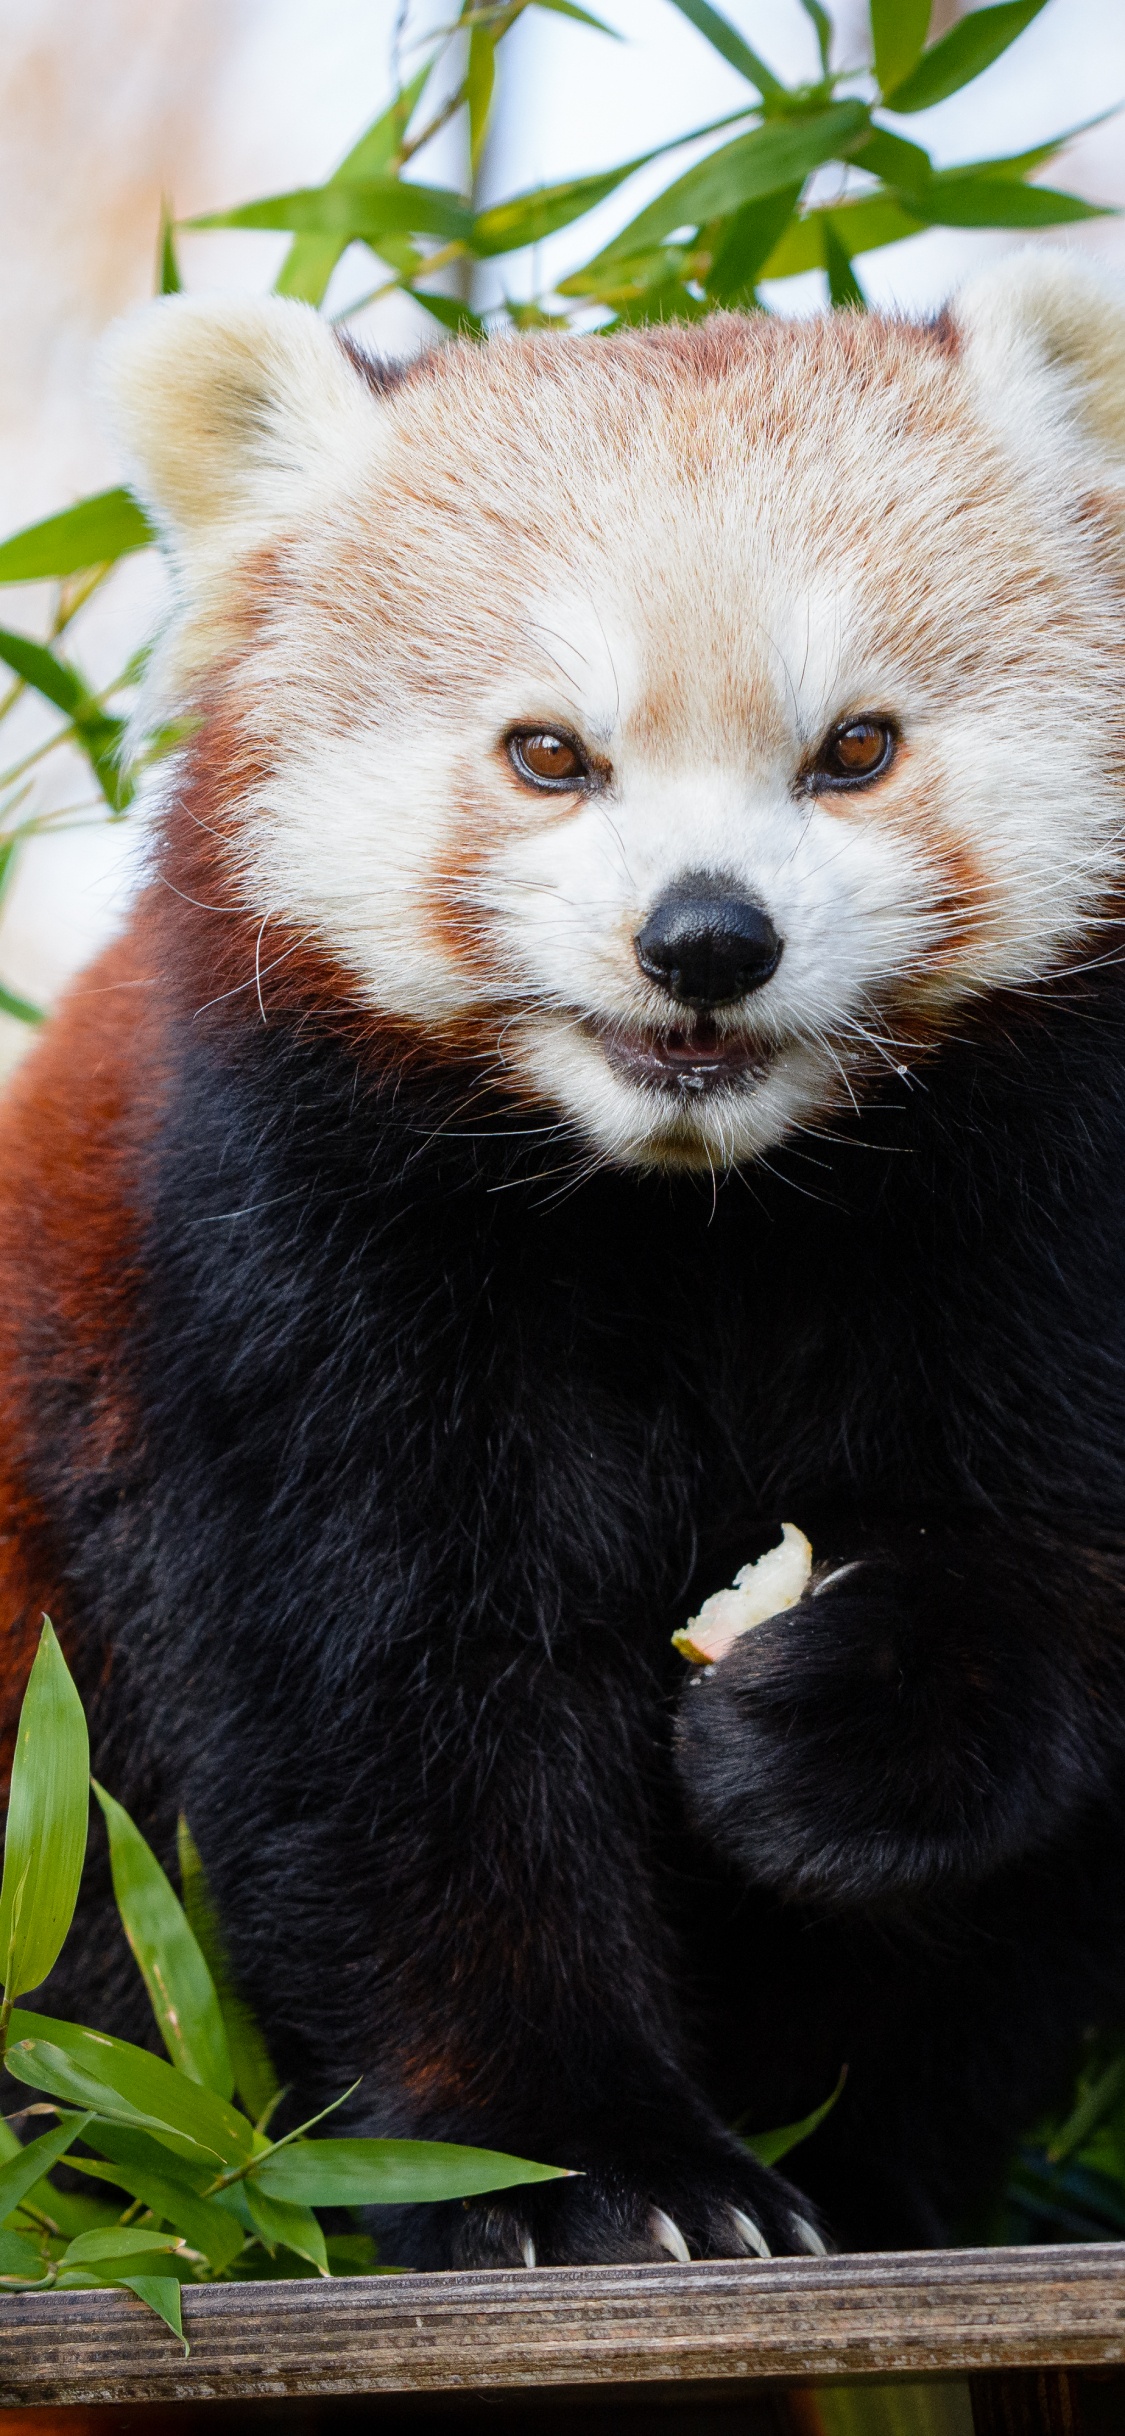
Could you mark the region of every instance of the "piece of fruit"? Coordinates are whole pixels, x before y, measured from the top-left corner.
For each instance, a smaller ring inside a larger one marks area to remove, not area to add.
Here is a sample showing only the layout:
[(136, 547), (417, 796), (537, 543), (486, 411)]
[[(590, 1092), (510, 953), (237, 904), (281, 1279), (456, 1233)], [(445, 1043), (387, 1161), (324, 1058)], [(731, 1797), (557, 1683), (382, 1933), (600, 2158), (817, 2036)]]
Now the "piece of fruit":
[(711, 1595), (685, 1628), (672, 1634), (673, 1645), (683, 1657), (696, 1664), (716, 1664), (746, 1630), (799, 1602), (809, 1583), (812, 1567), (812, 1548), (805, 1534), (791, 1524), (785, 1523), (779, 1544), (739, 1570), (732, 1587)]

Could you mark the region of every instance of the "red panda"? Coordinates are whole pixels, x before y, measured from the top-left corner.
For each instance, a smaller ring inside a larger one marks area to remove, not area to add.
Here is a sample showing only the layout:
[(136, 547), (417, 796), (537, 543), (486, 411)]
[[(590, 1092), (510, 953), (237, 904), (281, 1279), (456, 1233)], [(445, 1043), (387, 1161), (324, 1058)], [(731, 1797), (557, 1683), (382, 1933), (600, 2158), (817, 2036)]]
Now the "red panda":
[[(462, 344), (388, 373), (295, 303), (166, 300), (118, 334), (109, 373), (126, 466), (167, 548), (175, 604), (154, 663), (149, 709), (182, 722), (128, 931), (80, 981), (8, 1094), (0, 1120), (2, 1580), (11, 1714), (43, 1607), (56, 1617), (91, 1709), (98, 1771), (164, 1847), (184, 1806), (215, 1886), (238, 1974), (302, 2103), (360, 2080), (353, 2125), (491, 2144), (580, 2169), (571, 2181), (388, 2220), (386, 2255), (414, 2266), (629, 2259), (940, 2239), (996, 2180), (1008, 2142), (1065, 2077), (1081, 2027), (1122, 2010), (1125, 1693), (1125, 1072), (1120, 951), (1125, 308), (1087, 272), (1038, 254), (988, 275), (932, 326), (844, 315), (800, 325), (732, 316), (638, 333)], [(807, 1594), (690, 1678), (669, 1636), (787, 1520), (809, 1533), (819, 1563)], [(97, 1872), (58, 1989), (130, 2029)], [(799, 2162), (804, 2195), (754, 2162), (731, 2128), (798, 2117), (848, 2063), (847, 2092)]]

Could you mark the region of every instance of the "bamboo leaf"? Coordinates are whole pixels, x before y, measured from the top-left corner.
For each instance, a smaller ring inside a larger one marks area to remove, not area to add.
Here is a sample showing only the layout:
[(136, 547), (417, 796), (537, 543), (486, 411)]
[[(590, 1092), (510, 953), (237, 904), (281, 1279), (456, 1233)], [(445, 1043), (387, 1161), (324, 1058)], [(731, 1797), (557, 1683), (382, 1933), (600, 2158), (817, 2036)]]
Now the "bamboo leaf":
[(944, 181), (924, 197), (911, 197), (911, 209), (925, 224), (963, 227), (1034, 228), (1054, 226), (1101, 216), (1114, 216), (1111, 207), (1094, 205), (1077, 196), (1047, 187), (1024, 184), (1012, 178), (968, 176)]
[(620, 233), (590, 267), (596, 269), (624, 255), (641, 252), (682, 227), (698, 227), (712, 219), (727, 216), (744, 205), (799, 182), (830, 158), (845, 157), (870, 128), (869, 113), (863, 104), (851, 101), (833, 105), (804, 119), (770, 121), (708, 156), (673, 184)]
[(528, 191), (480, 213), (474, 222), (471, 244), (474, 255), (487, 258), (534, 244), (592, 210), (654, 156), (645, 153), (609, 171)]
[(408, 292), (443, 327), (455, 336), (482, 340), (488, 337), (487, 324), (470, 306), (457, 298), (437, 293), (429, 293), (412, 286)]
[(45, 2269), (45, 2259), (24, 2236), (9, 2228), (0, 2229), (0, 2281), (6, 2283), (17, 2278), (27, 2281), (42, 2281)]
[(3, 1878), (0, 1884), (0, 1961), (7, 2001), (41, 1984), (55, 1963), (69, 1929), (78, 1894), (87, 1839), (89, 1758), (87, 1730), (81, 1702), (50, 1622), (45, 1619), (20, 1714), (5, 1834)]
[[(327, 183), (369, 180), (391, 175), (415, 109), (432, 71), (429, 61), (364, 132)], [(296, 237), (275, 284), (275, 291), (320, 306), (334, 271), (347, 242), (331, 234)]]
[(918, 63), (929, 27), (932, 0), (870, 0), (870, 17), (875, 71), (884, 96), (905, 83)]
[(56, 2127), (18, 2149), (16, 2155), (0, 2167), (0, 2221), (12, 2214), (40, 2180), (85, 2130), (91, 2118), (88, 2113), (66, 2115)]
[(35, 1025), (45, 1021), (45, 1011), (20, 997), (0, 983), (0, 1013), (30, 1025)]
[(831, 19), (819, 0), (801, 0), (801, 5), (812, 24), (816, 35), (821, 68), (825, 78), (829, 76), (832, 32)]
[(62, 2267), (99, 2267), (148, 2253), (171, 2253), (183, 2247), (181, 2237), (176, 2234), (161, 2234), (152, 2227), (126, 2227), (121, 2224), (80, 2235), (70, 2242), (60, 2263)]
[(1087, 2141), (1125, 2093), (1125, 2057), (1118, 2056), (1097, 2078), (1052, 2139), (1046, 2153), (1050, 2165), (1062, 2163)]
[(883, 86), (884, 101), (897, 113), (911, 113), (934, 106), (975, 79), (1010, 46), (1042, 10), (1046, 0), (1002, 0), (1002, 4), (972, 11), (920, 57), (912, 71), (894, 87)]
[(174, 237), (174, 223), (167, 200), (162, 200), (157, 259), (157, 293), (164, 295), (180, 293), (183, 285), (176, 256)]
[[(899, 198), (888, 196), (864, 197), (833, 207), (831, 216), (850, 255), (854, 257), (917, 234), (922, 222)], [(823, 213), (815, 210), (792, 222), (760, 274), (766, 280), (780, 279), (824, 266)]]
[(103, 710), (75, 669), (32, 638), (0, 628), (0, 660), (69, 718), (77, 742), (86, 754), (98, 784), (111, 808), (120, 811), (132, 800), (133, 787), (120, 762), (125, 736), (125, 721)]
[(73, 507), (19, 532), (0, 545), (0, 583), (24, 582), (63, 577), (95, 565), (110, 562), (151, 545), (155, 537), (141, 507), (124, 488), (117, 488), (86, 498)]
[(357, 2138), (289, 2141), (256, 2165), (251, 2180), (270, 2196), (312, 2206), (356, 2206), (446, 2200), (565, 2176), (569, 2169), (546, 2166), (491, 2151), (438, 2142)]
[(778, 78), (744, 40), (735, 27), (706, 0), (672, 0), (674, 4), (720, 55), (764, 98), (784, 93), (786, 89)]
[(619, 30), (577, 4), (577, 0), (532, 0), (532, 4), (571, 19), (616, 41), (625, 40)]
[(25, 683), (31, 686), (74, 723), (98, 708), (84, 681), (72, 667), (55, 656), (47, 646), (16, 632), (0, 629), (0, 659)]
[(826, 213), (823, 227), (825, 268), (827, 273), (830, 303), (834, 309), (866, 309), (866, 298), (854, 271), (850, 256), (836, 229), (831, 215)]
[(799, 2121), (763, 2134), (744, 2136), (743, 2144), (764, 2165), (772, 2165), (810, 2136), (833, 2109), (842, 2093), (847, 2077), (846, 2064), (841, 2070), (835, 2087), (827, 2099)]
[(715, 303), (732, 304), (752, 292), (762, 269), (778, 245), (796, 209), (802, 187), (795, 185), (745, 206), (731, 217), (705, 283), (708, 295)]
[(467, 238), (472, 232), (473, 216), (469, 205), (453, 191), (392, 178), (334, 180), (320, 187), (303, 189), (261, 199), (227, 212), (199, 215), (182, 224), (191, 229), (286, 229), (298, 234), (336, 237), (344, 244), (358, 239), (374, 245), (382, 235), (425, 233), (449, 239)]
[(245, 2181), (245, 2196), (251, 2219), (256, 2231), (272, 2255), (280, 2245), (313, 2264), (319, 2274), (327, 2276), (329, 2272), (324, 2236), (318, 2221), (308, 2206), (278, 2198), (268, 2193), (257, 2184), (256, 2177), (251, 2175)]
[(182, 2343), (185, 2359), (190, 2355), (190, 2345), (183, 2333), (181, 2287), (178, 2280), (166, 2277), (130, 2274), (120, 2277), (121, 2284), (130, 2289), (159, 2317), (163, 2320)]
[(93, 1788), (107, 1825), (114, 1893), (126, 1935), (141, 1973), (168, 2053), (179, 2071), (229, 2100), (234, 2086), (230, 2055), (216, 1991), (205, 1960), (182, 1907), (156, 1857), (126, 1811), (95, 1780)]
[(882, 179), (887, 185), (909, 194), (928, 191), (934, 173), (930, 156), (924, 149), (881, 127), (874, 126), (862, 142), (853, 148), (850, 157), (854, 165)]
[(19, 2010), (12, 2017), (8, 2067), (16, 2077), (70, 2103), (84, 2104), (112, 2119), (151, 2131), (174, 2146), (186, 2140), (189, 2155), (201, 2150), (219, 2158), (224, 2166), (241, 2165), (252, 2152), (253, 2126), (220, 2097), (180, 2073), (162, 2059), (127, 2042), (73, 2024)]
[[(220, 2274), (243, 2247), (243, 2230), (228, 2208), (200, 2194), (178, 2178), (170, 2152), (144, 2134), (117, 2126), (101, 2125), (95, 2136), (97, 2145), (112, 2156), (110, 2162), (85, 2157), (69, 2159), (71, 2169), (111, 2185), (144, 2203), (154, 2216), (172, 2225), (208, 2262), (214, 2271)], [(115, 2142), (133, 2150), (132, 2163), (119, 2145), (116, 2156), (111, 2153)]]
[(178, 1854), (184, 1910), (209, 1971), (223, 2019), (236, 2091), (255, 2123), (270, 2111), (281, 2091), (264, 2038), (250, 2009), (235, 1988), (221, 1927), (202, 1863), (185, 1818), (181, 1815), (178, 1827)]
[(476, 26), (470, 35), (466, 85), (470, 131), (470, 167), (474, 178), (479, 168), (488, 134), (495, 83), (495, 40), (492, 28), (485, 26)]

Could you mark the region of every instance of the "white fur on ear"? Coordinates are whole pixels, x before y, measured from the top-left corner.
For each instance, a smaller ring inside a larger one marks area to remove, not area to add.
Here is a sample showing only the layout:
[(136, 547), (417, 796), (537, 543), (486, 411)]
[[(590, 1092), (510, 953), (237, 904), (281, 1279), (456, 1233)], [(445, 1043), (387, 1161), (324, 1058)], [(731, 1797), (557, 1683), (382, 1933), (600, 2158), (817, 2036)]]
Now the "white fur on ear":
[(293, 300), (179, 297), (160, 299), (114, 329), (102, 353), (103, 391), (130, 482), (150, 514), (171, 558), (179, 616), (162, 652), (156, 690), (164, 705), (229, 642), (232, 578), (251, 553), (307, 523), (328, 501), (355, 485), (382, 452), (384, 424), (376, 399), (316, 310)]
[(1072, 467), (1077, 477), (1125, 478), (1125, 283), (1062, 249), (1027, 248), (971, 281), (954, 302), (953, 315), (966, 340), (966, 362), (991, 415), (1025, 460), (1047, 459), (1058, 474)]

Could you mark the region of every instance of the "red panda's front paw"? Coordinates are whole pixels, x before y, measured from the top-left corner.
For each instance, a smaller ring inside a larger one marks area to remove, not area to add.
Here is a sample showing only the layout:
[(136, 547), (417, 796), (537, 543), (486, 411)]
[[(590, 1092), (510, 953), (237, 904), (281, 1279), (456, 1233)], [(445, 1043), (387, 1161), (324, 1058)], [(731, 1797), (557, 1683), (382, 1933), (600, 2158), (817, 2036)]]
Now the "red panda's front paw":
[(715, 1665), (697, 1669), (684, 1687), (677, 1726), (676, 1763), (691, 1821), (710, 1843), (748, 1876), (789, 1896), (849, 1905), (917, 1891), (944, 1879), (982, 1876), (1024, 1847), (1036, 1814), (1036, 1712), (1029, 1696), (1027, 1718), (1003, 1691), (1015, 1678), (1019, 1622), (986, 1598), (967, 1563), (931, 1562), (924, 1532), (839, 1564), (797, 1604), (740, 1635)]
[(385, 2258), (411, 2267), (471, 2269), (643, 2263), (821, 2253), (829, 2246), (811, 2208), (781, 2177), (760, 2166), (734, 2144), (693, 2160), (653, 2158), (649, 2169), (634, 2159), (603, 2157), (569, 2179), (491, 2197), (404, 2212), (395, 2240), (379, 2242)]

